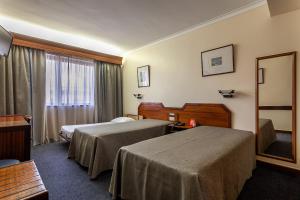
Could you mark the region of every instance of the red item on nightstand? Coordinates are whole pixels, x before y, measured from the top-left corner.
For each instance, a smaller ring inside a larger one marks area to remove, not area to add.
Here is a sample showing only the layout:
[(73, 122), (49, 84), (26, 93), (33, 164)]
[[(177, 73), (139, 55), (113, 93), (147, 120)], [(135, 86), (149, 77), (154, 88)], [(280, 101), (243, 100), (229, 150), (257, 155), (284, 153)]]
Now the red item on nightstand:
[(190, 119), (189, 121), (189, 125), (193, 127), (196, 127), (196, 123), (195, 119)]

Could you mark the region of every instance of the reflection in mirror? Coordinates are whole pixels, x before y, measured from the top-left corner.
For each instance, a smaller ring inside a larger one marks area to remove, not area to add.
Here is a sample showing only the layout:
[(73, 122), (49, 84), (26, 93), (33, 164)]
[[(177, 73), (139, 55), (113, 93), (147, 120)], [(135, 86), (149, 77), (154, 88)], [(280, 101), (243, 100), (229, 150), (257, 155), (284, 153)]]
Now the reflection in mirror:
[(257, 58), (257, 134), (257, 150), (258, 154), (290, 161), (295, 161), (295, 117), (295, 77), (295, 64), (296, 56), (295, 52), (277, 55)]

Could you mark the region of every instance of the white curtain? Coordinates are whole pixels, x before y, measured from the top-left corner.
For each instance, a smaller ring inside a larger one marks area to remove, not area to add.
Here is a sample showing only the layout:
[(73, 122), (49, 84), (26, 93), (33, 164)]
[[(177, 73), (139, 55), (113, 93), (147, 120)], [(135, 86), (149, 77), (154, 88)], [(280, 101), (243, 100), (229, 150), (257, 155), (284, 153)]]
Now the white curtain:
[(88, 106), (47, 106), (47, 114), (46, 119), (47, 117), (46, 131), (48, 138), (48, 142), (54, 141), (58, 141), (60, 139), (58, 135), (58, 134), (60, 130), (61, 126), (65, 125), (76, 124), (81, 124), (94, 123), (94, 107)]
[(94, 62), (90, 60), (86, 60), (75, 58), (70, 58), (63, 56), (48, 54), (46, 56), (46, 101), (47, 109), (46, 115), (47, 119), (46, 130), (48, 138), (47, 142), (59, 140), (58, 135), (61, 126), (64, 125), (79, 124), (94, 123), (94, 111), (95, 113), (94, 104)]
[(47, 102), (46, 102), (48, 106), (55, 106), (94, 105), (94, 62), (89, 60), (83, 60), (75, 58), (70, 58), (62, 56), (47, 54), (46, 61), (47, 70), (46, 83), (46, 96)]

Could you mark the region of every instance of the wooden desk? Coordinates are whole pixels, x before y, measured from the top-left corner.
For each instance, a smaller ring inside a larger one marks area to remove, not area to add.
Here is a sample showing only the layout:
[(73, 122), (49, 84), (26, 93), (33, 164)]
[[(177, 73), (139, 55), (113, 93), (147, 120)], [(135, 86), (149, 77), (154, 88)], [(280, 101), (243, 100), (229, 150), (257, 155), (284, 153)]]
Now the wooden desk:
[(30, 152), (31, 144), (30, 140), (31, 136), (31, 127), (27, 120), (28, 120), (25, 116), (17, 115), (12, 115), (10, 116), (0, 116), (0, 159), (16, 159), (22, 161), (30, 160)]
[(2, 168), (0, 168), (0, 200), (19, 200), (23, 199), (38, 200), (48, 200), (48, 192), (45, 187), (34, 162), (35, 161), (29, 161)]

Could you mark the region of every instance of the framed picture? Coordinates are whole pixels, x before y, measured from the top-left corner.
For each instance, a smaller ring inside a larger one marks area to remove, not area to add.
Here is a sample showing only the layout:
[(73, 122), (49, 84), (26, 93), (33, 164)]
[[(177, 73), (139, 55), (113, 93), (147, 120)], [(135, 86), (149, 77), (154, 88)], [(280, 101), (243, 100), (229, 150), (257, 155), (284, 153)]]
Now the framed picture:
[(149, 87), (150, 85), (150, 66), (148, 65), (140, 67), (139, 68), (138, 66), (137, 71), (138, 87), (140, 88), (141, 87)]
[(258, 71), (258, 84), (264, 84), (264, 68), (259, 68)]
[(229, 45), (210, 50), (202, 52), (201, 53), (202, 74), (203, 77), (208, 76), (221, 74), (232, 73), (234, 72), (234, 56), (233, 51), (234, 53), (234, 47), (232, 43), (231, 45)]

